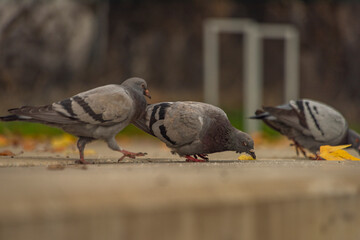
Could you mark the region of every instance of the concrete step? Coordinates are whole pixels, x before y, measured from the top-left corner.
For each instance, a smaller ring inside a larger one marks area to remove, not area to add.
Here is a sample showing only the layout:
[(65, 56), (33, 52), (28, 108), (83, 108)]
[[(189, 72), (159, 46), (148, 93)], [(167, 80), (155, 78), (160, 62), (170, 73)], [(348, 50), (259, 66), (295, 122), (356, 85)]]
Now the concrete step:
[[(314, 161), (288, 158), (239, 161), (219, 154), (208, 163), (187, 163), (179, 158), (153, 158), (147, 157), (136, 161), (129, 160), (119, 163), (112, 161), (87, 166), (67, 164), (71, 159), (49, 159), (43, 158), (30, 160), (25, 157), (1, 158), (0, 162), (7, 161), (22, 161), (36, 167), (0, 167), (0, 239), (124, 239), (128, 240), (153, 239), (184, 239), (188, 240), (207, 239), (285, 240), (294, 239), (337, 239), (356, 240), (360, 239), (360, 162), (342, 161)], [(263, 156), (270, 155), (279, 150), (263, 149)]]

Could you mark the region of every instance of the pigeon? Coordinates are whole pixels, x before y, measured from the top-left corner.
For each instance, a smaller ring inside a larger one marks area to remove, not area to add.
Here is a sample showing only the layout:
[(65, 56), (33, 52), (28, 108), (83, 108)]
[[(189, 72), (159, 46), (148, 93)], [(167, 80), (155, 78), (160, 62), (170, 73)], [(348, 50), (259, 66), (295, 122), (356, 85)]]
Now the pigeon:
[(173, 154), (177, 154), (185, 157), (187, 162), (202, 162), (209, 161), (207, 154), (229, 150), (241, 153), (244, 152), (256, 159), (253, 140), (248, 134), (241, 131), (232, 126), (225, 112), (221, 109), (212, 105), (199, 102), (187, 101), (179, 102), (163, 102), (155, 104), (151, 104), (147, 106), (145, 114), (133, 123), (135, 126), (156, 137), (166, 144), (172, 151)]
[(146, 100), (144, 96), (150, 97), (146, 81), (140, 78), (129, 78), (121, 84), (112, 84), (99, 87), (80, 93), (70, 98), (47, 105), (38, 107), (34, 106), (25, 106), (18, 108), (9, 109), (8, 111), (11, 115), (0, 117), (1, 121), (23, 121), (40, 123), (60, 128), (69, 133), (79, 137), (77, 145), (80, 155), (80, 163), (87, 163), (84, 159), (84, 149), (86, 144), (97, 139), (101, 139), (105, 141), (110, 149), (123, 153), (121, 160), (125, 157), (135, 158), (135, 156), (144, 156), (146, 153), (132, 153), (121, 148), (118, 144), (115, 139), (116, 134), (126, 127), (130, 123), (143, 115), (145, 111), (147, 104)]
[(301, 151), (304, 156), (307, 157), (304, 148), (315, 154), (316, 157), (321, 145), (338, 145), (349, 144), (360, 153), (360, 135), (355, 131), (350, 129), (346, 120), (343, 115), (333, 108), (323, 103), (308, 99), (301, 99), (296, 101), (292, 100), (287, 104), (274, 107), (265, 107), (256, 111), (255, 116), (249, 117), (252, 119), (260, 119), (264, 121), (264, 123), (287, 137), (294, 142), (297, 154)]

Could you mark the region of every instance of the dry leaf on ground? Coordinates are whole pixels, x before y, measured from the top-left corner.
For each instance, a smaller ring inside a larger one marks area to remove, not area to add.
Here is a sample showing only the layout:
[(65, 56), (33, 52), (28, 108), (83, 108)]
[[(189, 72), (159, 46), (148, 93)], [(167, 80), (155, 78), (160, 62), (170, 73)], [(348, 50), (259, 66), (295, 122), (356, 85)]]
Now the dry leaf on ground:
[(343, 145), (335, 146), (325, 145), (320, 147), (320, 151), (319, 156), (324, 159), (327, 160), (346, 160), (359, 161), (360, 159), (353, 156), (343, 149), (344, 149), (351, 146), (351, 144), (349, 145)]
[(5, 151), (0, 152), (0, 156), (8, 156), (12, 157), (16, 155), (17, 154), (15, 154), (12, 152), (8, 150), (3, 150)]
[(56, 137), (52, 139), (51, 140), (51, 146), (53, 151), (57, 152), (64, 151), (66, 148), (75, 143), (75, 138), (72, 136), (68, 134), (63, 134), (62, 136)]
[(253, 157), (247, 154), (241, 154), (238, 158), (238, 160), (255, 160)]

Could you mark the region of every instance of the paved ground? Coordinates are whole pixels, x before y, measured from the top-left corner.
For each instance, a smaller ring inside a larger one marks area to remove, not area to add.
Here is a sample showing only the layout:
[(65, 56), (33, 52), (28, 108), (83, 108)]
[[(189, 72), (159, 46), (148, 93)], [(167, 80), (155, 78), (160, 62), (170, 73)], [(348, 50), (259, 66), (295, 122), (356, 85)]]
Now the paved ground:
[[(88, 148), (93, 150), (93, 154), (88, 155), (86, 159), (96, 163), (85, 166), (72, 164), (77, 157), (77, 152), (69, 152), (51, 153), (38, 151), (21, 153), (13, 158), (0, 157), (0, 239), (188, 239), (350, 239), (360, 239), (360, 162), (344, 161), (313, 161), (295, 157), (294, 150), (286, 146), (278, 147), (270, 146), (256, 149), (259, 160), (237, 161), (238, 154), (229, 152), (210, 155), (210, 163), (188, 163), (177, 156), (171, 155), (168, 149), (155, 141), (132, 140), (123, 144), (127, 149), (133, 151), (146, 151), (150, 155), (134, 160), (127, 159), (117, 164), (118, 153), (108, 150), (103, 143), (90, 144)], [(15, 153), (19, 153), (22, 149), (10, 149)]]
[[(0, 148), (0, 151), (5, 150), (9, 150), (16, 154), (16, 156), (12, 158), (8, 157), (0, 157), (0, 167), (25, 166), (47, 166), (53, 164), (73, 164), (78, 158), (78, 152), (74, 144), (73, 147), (67, 150), (58, 152), (43, 151), (41, 146), (37, 149), (30, 151), (23, 150), (21, 147), (12, 147)], [(140, 157), (135, 160), (125, 158), (123, 162), (125, 163), (148, 162), (184, 162), (185, 159), (170, 153), (170, 149), (168, 148), (162, 143), (154, 139), (130, 139), (132, 138), (121, 141), (121, 146), (130, 151), (135, 152), (145, 152), (149, 154), (144, 157)], [(95, 163), (117, 163), (122, 154), (109, 149), (105, 143), (100, 141), (89, 143), (85, 150), (85, 158), (88, 162)], [(267, 145), (256, 149), (256, 154), (259, 161), (258, 162), (265, 160), (282, 159), (303, 160), (303, 157), (297, 157), (293, 148), (289, 147), (286, 142), (279, 145)], [(230, 161), (239, 162), (237, 159), (239, 155), (234, 152), (223, 152), (209, 155), (210, 159), (210, 162), (214, 162)]]

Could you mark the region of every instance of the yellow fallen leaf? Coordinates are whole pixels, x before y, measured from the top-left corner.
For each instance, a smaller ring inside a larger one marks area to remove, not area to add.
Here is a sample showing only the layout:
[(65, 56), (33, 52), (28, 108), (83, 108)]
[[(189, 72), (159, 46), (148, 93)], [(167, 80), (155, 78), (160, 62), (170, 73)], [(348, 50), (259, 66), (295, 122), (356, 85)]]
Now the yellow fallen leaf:
[(247, 154), (241, 154), (238, 158), (238, 160), (255, 160), (253, 157)]
[(351, 144), (349, 145), (343, 145), (335, 146), (325, 145), (320, 147), (320, 152), (319, 156), (324, 159), (327, 160), (347, 160), (360, 161), (360, 159), (353, 156), (343, 149), (344, 149), (351, 146)]
[(336, 146), (324, 145), (320, 147), (320, 152), (334, 152), (338, 150), (341, 150), (347, 148), (351, 146), (351, 144), (346, 144), (348, 145), (340, 145)]
[(75, 138), (72, 136), (68, 134), (64, 134), (61, 136), (52, 138), (51, 141), (51, 147), (52, 147), (54, 151), (61, 151), (65, 150), (68, 146), (73, 145), (75, 142)]

